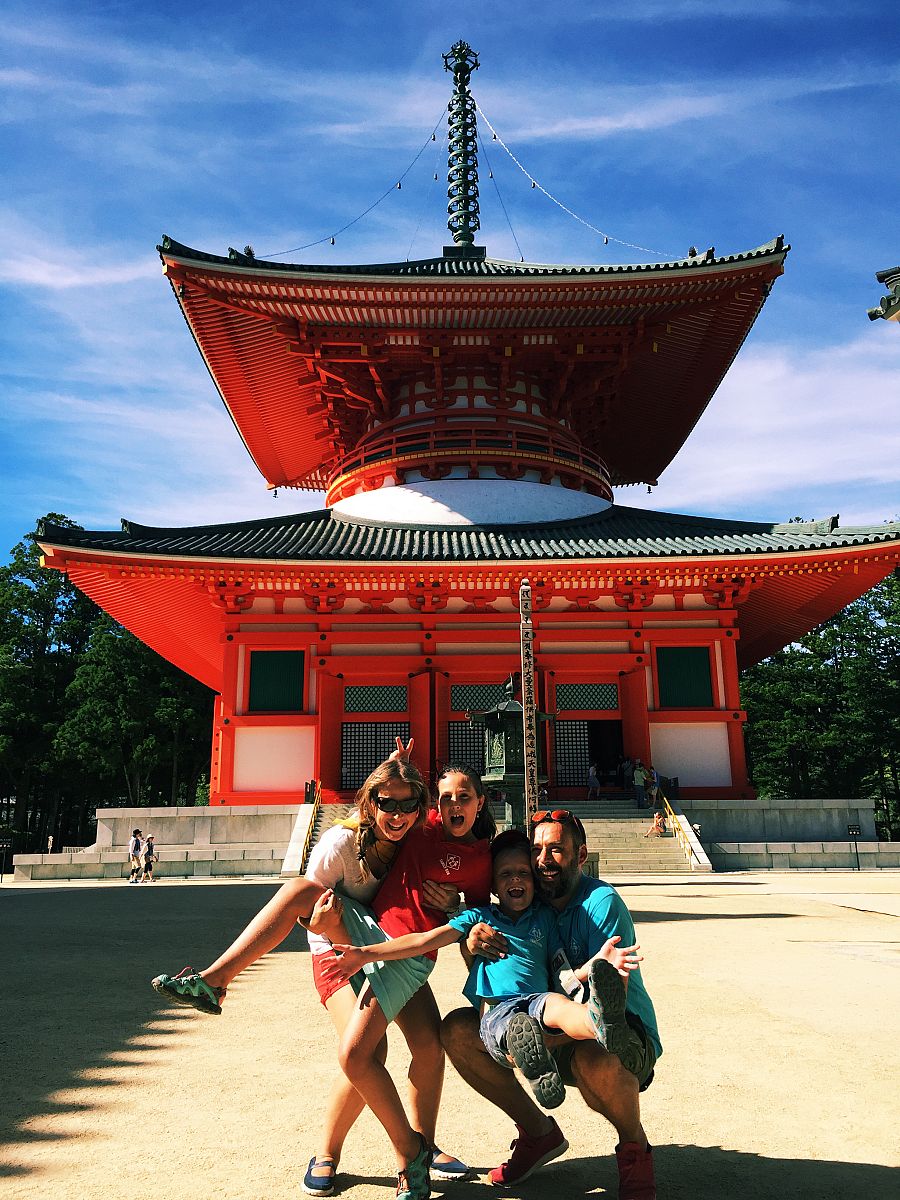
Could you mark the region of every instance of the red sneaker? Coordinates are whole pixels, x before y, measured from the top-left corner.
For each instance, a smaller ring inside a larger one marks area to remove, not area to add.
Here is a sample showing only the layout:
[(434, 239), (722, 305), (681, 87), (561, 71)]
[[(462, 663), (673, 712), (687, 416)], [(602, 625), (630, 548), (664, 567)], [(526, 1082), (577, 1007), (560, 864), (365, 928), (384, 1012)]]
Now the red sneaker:
[(552, 1120), (552, 1128), (547, 1134), (536, 1137), (530, 1136), (517, 1124), (518, 1136), (511, 1144), (512, 1153), (507, 1161), (490, 1171), (488, 1178), (493, 1185), (502, 1187), (511, 1185), (525, 1179), (535, 1170), (565, 1153), (569, 1144), (556, 1122)]
[(619, 1185), (618, 1200), (656, 1200), (657, 1195), (652, 1156), (652, 1148), (648, 1145), (645, 1151), (635, 1143), (624, 1143), (615, 1148), (619, 1177)]

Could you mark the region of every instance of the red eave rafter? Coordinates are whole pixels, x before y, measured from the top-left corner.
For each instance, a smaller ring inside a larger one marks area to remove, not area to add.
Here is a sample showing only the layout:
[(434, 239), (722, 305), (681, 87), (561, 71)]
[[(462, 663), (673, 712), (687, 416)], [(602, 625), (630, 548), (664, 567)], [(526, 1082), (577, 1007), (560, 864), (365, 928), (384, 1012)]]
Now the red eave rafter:
[[(556, 370), (560, 338), (571, 355), (571, 343), (581, 337), (586, 348), (598, 334), (619, 345), (640, 323), (647, 335), (625, 355), (617, 374), (599, 371), (595, 399), (578, 407), (579, 436), (609, 459), (614, 483), (656, 478), (675, 454), (713, 393), (760, 309), (772, 281), (782, 272), (783, 252), (745, 263), (644, 275), (456, 279), (316, 278), (203, 264), (164, 255), (166, 269), (205, 360), (251, 456), (270, 486), (323, 487), (335, 456), (352, 447), (360, 431), (346, 428), (346, 410), (334, 407), (314, 360), (327, 351), (328, 334), (347, 345), (355, 330), (362, 362), (376, 332), (380, 371), (401, 374), (438, 347), (442, 354), (489, 358), (494, 348), (452, 344), (468, 332), (508, 338), (518, 361), (534, 366), (550, 353), (549, 369)], [(635, 424), (654, 427), (653, 448), (638, 446), (632, 434)], [(592, 360), (590, 352), (579, 364), (582, 376)], [(328, 427), (322, 408), (337, 422)], [(545, 336), (544, 345), (525, 340)]]

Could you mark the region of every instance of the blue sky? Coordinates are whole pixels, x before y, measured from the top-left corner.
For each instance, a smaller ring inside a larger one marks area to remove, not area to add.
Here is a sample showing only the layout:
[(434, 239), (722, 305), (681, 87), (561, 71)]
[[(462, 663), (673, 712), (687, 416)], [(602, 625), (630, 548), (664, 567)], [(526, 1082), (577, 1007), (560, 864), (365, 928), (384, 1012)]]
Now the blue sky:
[[(524, 258), (544, 262), (621, 262), (683, 256), (690, 244), (724, 253), (749, 249), (782, 232), (794, 248), (762, 315), (708, 411), (652, 496), (631, 487), (618, 500), (656, 508), (764, 520), (841, 514), (842, 524), (879, 523), (900, 513), (900, 328), (865, 316), (882, 294), (873, 272), (900, 263), (898, 92), (900, 81), (900, 10), (894, 0), (836, 4), (790, 0), (635, 0), (586, 3), (351, 3), (105, 2), (53, 4), (7, 4), (0, 28), (0, 155), (7, 172), (0, 202), (1, 555), (47, 511), (63, 512), (89, 528), (116, 528), (122, 515), (147, 524), (188, 525), (317, 508), (321, 498), (297, 491), (268, 492), (230, 424), (161, 273), (155, 247), (162, 233), (212, 253), (247, 244), (270, 256), (328, 236), (366, 209), (405, 170), (446, 108), (450, 81), (440, 55), (462, 37), (482, 56), (472, 90), (495, 129), (542, 186), (612, 238), (609, 244), (550, 204), (491, 140), (486, 150)], [(331, 244), (284, 256), (298, 262), (367, 262), (431, 256), (447, 241), (445, 144), (438, 135), (396, 192)], [(495, 257), (520, 257), (482, 160), (482, 242)]]

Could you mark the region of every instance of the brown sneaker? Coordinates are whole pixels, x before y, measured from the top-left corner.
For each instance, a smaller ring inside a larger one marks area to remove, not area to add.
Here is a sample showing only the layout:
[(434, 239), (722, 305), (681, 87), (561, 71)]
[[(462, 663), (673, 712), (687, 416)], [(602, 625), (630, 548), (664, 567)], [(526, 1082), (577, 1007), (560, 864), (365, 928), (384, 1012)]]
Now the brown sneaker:
[(556, 1122), (552, 1120), (552, 1128), (547, 1134), (532, 1138), (517, 1124), (518, 1136), (511, 1144), (512, 1152), (508, 1161), (491, 1170), (488, 1177), (493, 1185), (503, 1187), (517, 1183), (526, 1178), (535, 1170), (563, 1154), (568, 1148), (568, 1143)]
[(624, 1143), (615, 1148), (619, 1177), (619, 1185), (618, 1200), (656, 1200), (657, 1193), (656, 1189), (652, 1155), (652, 1147), (648, 1145), (646, 1149), (642, 1149), (635, 1143)]

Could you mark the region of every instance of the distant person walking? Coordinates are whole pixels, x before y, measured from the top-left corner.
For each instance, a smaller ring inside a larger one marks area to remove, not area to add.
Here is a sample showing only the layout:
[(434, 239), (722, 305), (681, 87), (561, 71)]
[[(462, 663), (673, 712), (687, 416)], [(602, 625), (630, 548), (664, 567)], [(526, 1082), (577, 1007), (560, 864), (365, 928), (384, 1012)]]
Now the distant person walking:
[(154, 841), (154, 835), (148, 834), (145, 842), (143, 846), (142, 857), (143, 872), (140, 882), (154, 882), (153, 869), (153, 865), (156, 860)]
[(143, 845), (142, 840), (142, 831), (138, 828), (133, 829), (128, 849), (130, 864), (130, 876), (128, 882), (130, 884), (137, 884), (143, 869), (142, 858)]
[(642, 809), (646, 807), (648, 802), (647, 797), (646, 787), (649, 775), (638, 757), (634, 762), (632, 773), (632, 779), (634, 790), (635, 801), (638, 808)]
[(600, 785), (597, 764), (592, 763), (589, 769), (587, 779), (587, 795), (586, 799), (590, 801), (598, 798), (600, 794)]

